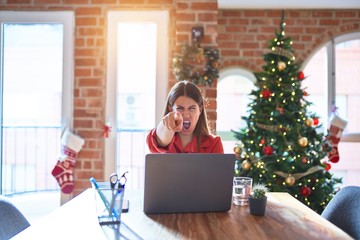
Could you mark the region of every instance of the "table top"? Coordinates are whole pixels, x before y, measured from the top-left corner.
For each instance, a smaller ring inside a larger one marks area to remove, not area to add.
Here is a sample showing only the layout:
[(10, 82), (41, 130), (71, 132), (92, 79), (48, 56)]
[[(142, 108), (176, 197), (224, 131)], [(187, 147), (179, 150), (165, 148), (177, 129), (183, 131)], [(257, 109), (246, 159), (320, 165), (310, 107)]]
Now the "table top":
[(121, 217), (122, 221), (121, 225), (107, 226), (99, 226), (96, 214), (94, 193), (92, 189), (88, 189), (73, 199), (20, 233), (13, 239), (94, 239), (98, 240), (105, 239), (230, 239), (337, 239), (353, 239), (347, 234), (287, 193), (267, 193), (268, 201), (265, 216), (256, 216), (250, 215), (248, 206), (238, 206), (232, 205), (231, 210), (227, 212), (168, 214), (143, 214), (142, 192), (125, 191), (125, 199), (130, 199), (129, 213), (123, 213)]

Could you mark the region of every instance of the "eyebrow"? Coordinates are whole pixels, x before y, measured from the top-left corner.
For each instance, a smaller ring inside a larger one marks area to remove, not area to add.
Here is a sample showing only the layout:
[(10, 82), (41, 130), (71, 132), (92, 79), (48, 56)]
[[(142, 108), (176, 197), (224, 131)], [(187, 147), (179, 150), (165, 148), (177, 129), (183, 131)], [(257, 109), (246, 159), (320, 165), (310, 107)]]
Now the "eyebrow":
[[(180, 105), (178, 105), (174, 104), (175, 107), (179, 107), (186, 108), (184, 106)], [(195, 105), (190, 105), (189, 108), (194, 107), (198, 106), (196, 105), (198, 104), (193, 104)]]

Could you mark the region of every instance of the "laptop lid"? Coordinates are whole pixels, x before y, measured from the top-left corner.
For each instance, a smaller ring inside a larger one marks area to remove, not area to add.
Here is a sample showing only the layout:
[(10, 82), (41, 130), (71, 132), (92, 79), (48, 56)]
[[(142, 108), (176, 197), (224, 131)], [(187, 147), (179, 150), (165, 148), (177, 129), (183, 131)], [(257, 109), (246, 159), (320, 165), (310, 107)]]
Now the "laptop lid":
[(225, 212), (230, 210), (232, 201), (232, 185), (234, 173), (235, 159), (235, 154), (213, 154), (191, 153), (181, 154), (167, 153), (165, 154), (147, 154), (145, 158), (144, 210), (145, 213), (174, 213), (197, 212)]

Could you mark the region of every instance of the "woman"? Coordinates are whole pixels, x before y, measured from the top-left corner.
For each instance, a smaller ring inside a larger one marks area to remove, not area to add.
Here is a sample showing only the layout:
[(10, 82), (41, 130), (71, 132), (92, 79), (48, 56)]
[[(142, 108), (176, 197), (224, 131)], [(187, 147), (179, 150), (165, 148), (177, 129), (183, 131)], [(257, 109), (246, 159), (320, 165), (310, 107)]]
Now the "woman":
[(207, 117), (204, 104), (204, 100), (198, 87), (190, 82), (186, 81), (180, 81), (173, 86), (168, 96), (163, 118), (156, 128), (150, 131), (147, 137), (147, 143), (151, 152), (154, 153), (224, 153), (223, 146), (220, 137), (210, 134), (208, 126)]

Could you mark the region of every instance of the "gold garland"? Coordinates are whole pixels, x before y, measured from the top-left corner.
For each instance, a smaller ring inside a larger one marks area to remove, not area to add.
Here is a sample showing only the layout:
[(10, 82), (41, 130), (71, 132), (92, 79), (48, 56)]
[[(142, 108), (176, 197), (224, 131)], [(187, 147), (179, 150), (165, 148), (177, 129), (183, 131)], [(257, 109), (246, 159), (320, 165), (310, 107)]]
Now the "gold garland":
[(324, 170), (324, 167), (319, 166), (315, 166), (310, 168), (305, 172), (301, 173), (290, 174), (279, 171), (274, 171), (274, 173), (284, 178), (286, 178), (290, 176), (290, 175), (294, 177), (295, 179), (296, 180), (321, 170)]
[(295, 58), (293, 54), (294, 53), (292, 53), (289, 51), (280, 47), (273, 47), (272, 50), (272, 52), (278, 55), (286, 57), (291, 60), (295, 60)]
[(187, 80), (192, 82), (197, 85), (198, 84), (206, 85), (211, 86), (214, 81), (219, 77), (219, 69), (218, 71), (220, 57), (218, 50), (210, 47), (205, 47), (203, 48), (197, 45), (192, 45), (184, 44), (181, 48), (181, 53), (174, 56), (173, 61), (173, 72), (175, 76), (178, 81)]
[(287, 127), (283, 127), (282, 125), (268, 125), (260, 123), (256, 123), (256, 126), (262, 129), (273, 132), (277, 132), (288, 131), (291, 129)]

